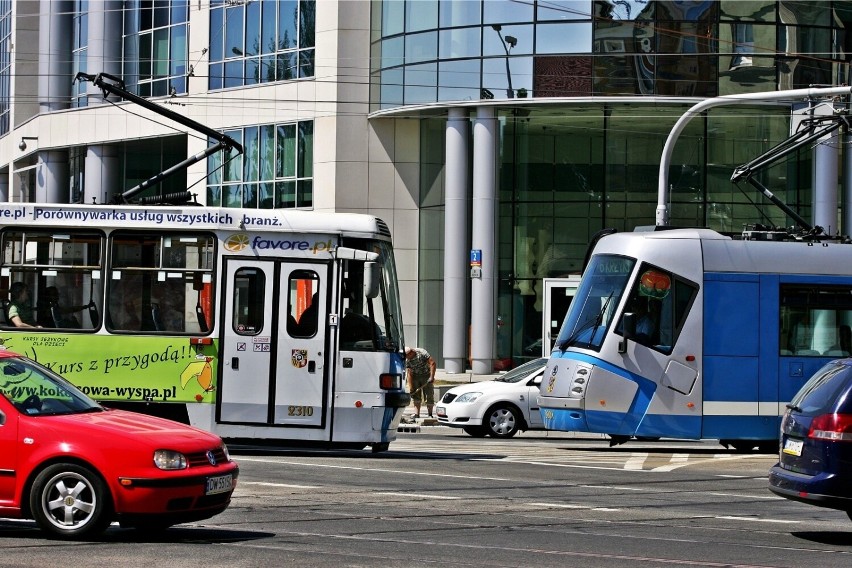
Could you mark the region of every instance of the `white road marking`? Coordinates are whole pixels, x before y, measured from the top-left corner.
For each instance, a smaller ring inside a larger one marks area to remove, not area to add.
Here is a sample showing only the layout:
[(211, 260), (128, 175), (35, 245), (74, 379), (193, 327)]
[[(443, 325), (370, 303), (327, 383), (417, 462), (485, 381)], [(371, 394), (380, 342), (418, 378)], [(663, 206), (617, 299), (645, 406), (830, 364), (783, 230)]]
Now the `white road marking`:
[(623, 469), (628, 470), (642, 470), (644, 463), (648, 456), (648, 453), (633, 453), (631, 457), (627, 459), (624, 465)]
[(785, 524), (796, 524), (801, 521), (790, 520), (772, 519), (766, 519), (751, 517), (725, 516), (717, 516), (716, 519), (725, 520), (736, 520), (758, 522), (765, 522)]
[(598, 511), (611, 512), (618, 512), (622, 509), (600, 507), (596, 507), (584, 505), (568, 504), (535, 502), (529, 504), (536, 506), (554, 508), (577, 509)]

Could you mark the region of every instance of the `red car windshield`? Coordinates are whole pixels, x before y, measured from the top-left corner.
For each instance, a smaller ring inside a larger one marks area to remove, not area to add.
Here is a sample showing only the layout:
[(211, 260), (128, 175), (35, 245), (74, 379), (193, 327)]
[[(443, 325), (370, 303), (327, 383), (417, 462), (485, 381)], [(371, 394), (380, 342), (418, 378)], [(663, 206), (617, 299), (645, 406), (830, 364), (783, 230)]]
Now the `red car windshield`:
[(78, 390), (75, 386), (43, 366), (28, 359), (17, 357), (2, 357), (0, 361), (0, 394), (4, 395), (16, 408), (24, 414), (31, 416), (69, 414), (104, 410), (101, 406)]

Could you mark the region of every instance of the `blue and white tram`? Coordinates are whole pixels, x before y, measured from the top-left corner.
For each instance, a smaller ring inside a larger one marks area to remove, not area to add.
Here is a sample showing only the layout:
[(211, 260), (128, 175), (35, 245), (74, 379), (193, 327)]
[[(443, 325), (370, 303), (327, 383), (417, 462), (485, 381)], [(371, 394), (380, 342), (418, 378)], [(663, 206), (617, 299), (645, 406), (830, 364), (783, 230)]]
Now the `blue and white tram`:
[(547, 429), (610, 434), (613, 444), (636, 438), (716, 439), (743, 451), (757, 446), (777, 448), (777, 435), (784, 407), (811, 374), (832, 358), (850, 356), (852, 343), (852, 246), (834, 239), (818, 242), (734, 239), (707, 229), (672, 229), (606, 235), (595, 246), (548, 363), (538, 400)]

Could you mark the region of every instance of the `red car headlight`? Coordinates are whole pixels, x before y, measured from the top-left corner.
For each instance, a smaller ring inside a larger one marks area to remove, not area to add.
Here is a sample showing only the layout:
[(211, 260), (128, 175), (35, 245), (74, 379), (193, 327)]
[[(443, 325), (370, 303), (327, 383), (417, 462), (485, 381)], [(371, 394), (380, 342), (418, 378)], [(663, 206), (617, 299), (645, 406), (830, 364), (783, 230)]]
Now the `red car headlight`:
[(159, 469), (166, 470), (175, 470), (186, 469), (188, 465), (186, 458), (182, 453), (171, 450), (156, 450), (154, 453), (154, 463)]

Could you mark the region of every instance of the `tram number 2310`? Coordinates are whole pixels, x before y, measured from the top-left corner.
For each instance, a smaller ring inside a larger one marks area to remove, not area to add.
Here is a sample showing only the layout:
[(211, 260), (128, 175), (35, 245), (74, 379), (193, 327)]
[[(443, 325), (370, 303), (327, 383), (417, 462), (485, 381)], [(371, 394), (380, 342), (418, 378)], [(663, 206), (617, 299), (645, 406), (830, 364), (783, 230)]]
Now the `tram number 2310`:
[(303, 406), (291, 405), (287, 407), (288, 409), (288, 416), (295, 417), (299, 417), (312, 416), (314, 413), (314, 408), (311, 406)]

